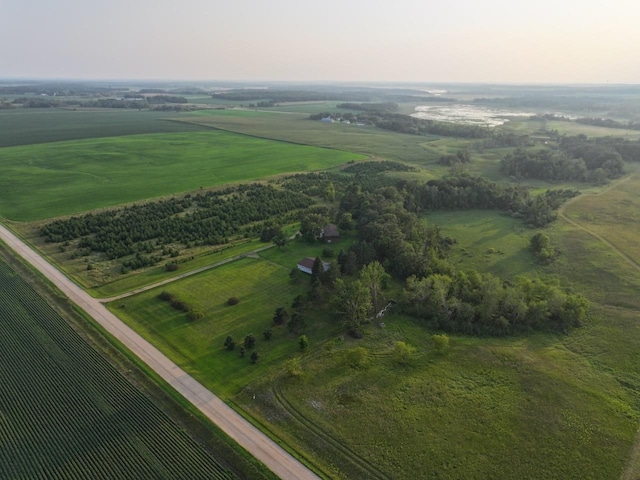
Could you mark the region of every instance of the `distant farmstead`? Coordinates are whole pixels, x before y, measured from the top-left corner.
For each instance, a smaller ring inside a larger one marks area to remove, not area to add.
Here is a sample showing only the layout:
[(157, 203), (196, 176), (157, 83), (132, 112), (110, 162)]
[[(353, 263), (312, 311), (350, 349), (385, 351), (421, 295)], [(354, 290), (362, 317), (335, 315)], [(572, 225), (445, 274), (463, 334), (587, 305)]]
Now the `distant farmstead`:
[[(297, 263), (297, 268), (307, 274), (312, 274), (313, 264), (314, 266), (315, 258), (313, 257), (306, 257)], [(322, 261), (323, 268), (324, 272), (330, 269), (330, 265), (328, 262)]]
[(320, 239), (328, 243), (335, 243), (339, 241), (340, 237), (338, 229), (335, 224), (328, 224), (320, 231)]

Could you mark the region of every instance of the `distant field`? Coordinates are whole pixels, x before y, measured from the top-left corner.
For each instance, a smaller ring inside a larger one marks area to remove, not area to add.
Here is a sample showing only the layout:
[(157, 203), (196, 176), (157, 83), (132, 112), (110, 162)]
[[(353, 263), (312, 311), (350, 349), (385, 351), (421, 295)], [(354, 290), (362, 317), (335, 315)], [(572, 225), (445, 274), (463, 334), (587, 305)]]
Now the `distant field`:
[(523, 134), (538, 134), (543, 133), (541, 129), (552, 130), (557, 130), (560, 134), (573, 135), (583, 134), (590, 137), (613, 136), (635, 139), (640, 138), (640, 131), (604, 127), (581, 124), (570, 121), (553, 120), (545, 121), (513, 118), (503, 126), (504, 129)]
[(195, 126), (189, 126), (183, 123), (165, 120), (170, 117), (180, 117), (180, 114), (168, 112), (157, 112), (117, 109), (71, 110), (53, 109), (22, 109), (0, 110), (0, 147), (24, 145), (91, 138), (113, 137), (123, 135), (201, 131), (206, 128)]
[(429, 147), (429, 142), (439, 137), (405, 135), (383, 130), (373, 127), (359, 127), (355, 125), (329, 124), (309, 120), (307, 114), (299, 113), (270, 112), (246, 110), (207, 110), (198, 112), (179, 118), (183, 121), (261, 137), (332, 148), (361, 153), (368, 155), (409, 162), (420, 166), (431, 165), (439, 156), (439, 152)]
[(350, 112), (356, 112), (353, 110), (337, 108), (337, 105), (345, 102), (327, 101), (319, 101), (317, 102), (309, 101), (307, 102), (291, 102), (279, 103), (277, 106), (265, 108), (258, 108), (258, 110), (270, 110), (282, 112), (304, 113), (309, 114), (314, 114), (326, 112), (333, 113), (339, 112), (343, 113)]
[(121, 479), (230, 479), (235, 477), (213, 458), (144, 394), (135, 388), (84, 340), (33, 290), (4, 263), (0, 261), (0, 361), (2, 377), (0, 436), (0, 478)]
[(547, 123), (547, 128), (551, 130), (555, 129), (562, 133), (569, 135), (578, 135), (583, 134), (591, 137), (604, 136), (613, 136), (622, 137), (630, 139), (636, 139), (640, 138), (640, 131), (634, 130), (617, 129), (581, 124), (573, 122), (551, 121)]
[(256, 180), (282, 173), (321, 170), (364, 157), (339, 150), (318, 148), (260, 139), (218, 131), (141, 135), (5, 148), (0, 159), (3, 174), (0, 178), (0, 215), (15, 221), (32, 221), (140, 200), (234, 182)]

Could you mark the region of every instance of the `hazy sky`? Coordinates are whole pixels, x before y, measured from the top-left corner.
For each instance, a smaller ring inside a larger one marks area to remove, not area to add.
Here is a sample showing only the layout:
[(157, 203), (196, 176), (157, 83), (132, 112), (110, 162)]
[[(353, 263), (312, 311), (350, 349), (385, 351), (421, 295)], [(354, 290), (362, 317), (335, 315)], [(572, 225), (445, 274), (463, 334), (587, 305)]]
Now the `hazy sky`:
[(233, 0), (0, 0), (0, 77), (20, 77), (182, 79), (395, 81), (432, 82), (640, 83), (640, 0), (543, 0), (520, 2), (513, 0), (383, 0)]

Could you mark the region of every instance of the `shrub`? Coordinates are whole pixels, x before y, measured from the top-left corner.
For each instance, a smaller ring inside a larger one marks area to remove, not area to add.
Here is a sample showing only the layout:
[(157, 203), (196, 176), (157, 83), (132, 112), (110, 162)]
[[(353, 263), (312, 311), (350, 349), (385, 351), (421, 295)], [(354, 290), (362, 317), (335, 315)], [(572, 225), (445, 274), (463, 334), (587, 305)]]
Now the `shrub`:
[(357, 347), (352, 349), (347, 350), (346, 355), (347, 363), (350, 367), (355, 368), (361, 368), (365, 367), (368, 363), (368, 351), (363, 347)]
[(231, 336), (227, 336), (224, 343), (224, 347), (230, 351), (235, 349), (236, 344), (232, 337)]
[(174, 300), (175, 299), (174, 295), (166, 291), (162, 291), (159, 295), (159, 297), (161, 300), (170, 302)]
[(449, 347), (449, 337), (445, 334), (435, 334), (431, 336), (431, 340), (437, 353), (442, 354), (446, 353)]
[(305, 335), (301, 335), (298, 342), (301, 350), (306, 350), (309, 345), (309, 341), (307, 336)]
[(239, 299), (236, 297), (230, 297), (227, 301), (227, 305), (233, 306), (239, 303)]
[(191, 310), (190, 309), (189, 305), (185, 302), (177, 298), (175, 298), (171, 301), (171, 305), (174, 309), (185, 312), (189, 312)]
[(302, 376), (303, 372), (300, 362), (299, 358), (297, 356), (286, 362), (286, 368), (289, 376), (296, 378)]
[(263, 336), (265, 340), (270, 340), (272, 337), (272, 331), (271, 329), (267, 329), (263, 331)]
[(204, 315), (201, 311), (193, 309), (188, 312), (187, 317), (190, 321), (195, 321), (200, 319), (204, 317)]
[(360, 339), (364, 338), (364, 334), (361, 329), (355, 328), (353, 328), (349, 330), (348, 333), (352, 338), (356, 339)]
[(254, 364), (258, 362), (259, 358), (259, 354), (257, 351), (253, 351), (250, 357), (251, 362)]
[(284, 307), (278, 307), (275, 312), (274, 316), (273, 317), (273, 324), (277, 326), (282, 325), (288, 321), (289, 317), (289, 315)]
[(246, 349), (251, 349), (255, 346), (255, 342), (256, 342), (254, 334), (250, 334), (245, 337), (243, 344)]
[(165, 264), (165, 270), (171, 272), (178, 270), (178, 264), (174, 262), (173, 263), (169, 263)]

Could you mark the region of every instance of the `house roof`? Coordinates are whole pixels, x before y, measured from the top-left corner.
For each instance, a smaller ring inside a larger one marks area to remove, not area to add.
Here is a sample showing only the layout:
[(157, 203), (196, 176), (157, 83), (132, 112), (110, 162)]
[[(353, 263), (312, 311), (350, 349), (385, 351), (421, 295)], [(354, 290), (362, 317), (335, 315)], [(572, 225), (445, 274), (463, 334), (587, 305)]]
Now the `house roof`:
[(298, 262), (298, 265), (305, 267), (309, 269), (312, 269), (315, 261), (315, 257), (305, 257), (305, 258)]
[[(306, 257), (297, 263), (299, 264), (297, 265), (307, 268), (311, 270), (313, 267), (315, 261), (315, 257)], [(328, 262), (322, 261), (324, 271), (325, 270), (326, 271), (330, 265)]]
[(322, 230), (322, 236), (325, 237), (339, 237), (339, 232), (337, 226), (334, 224), (327, 224)]

